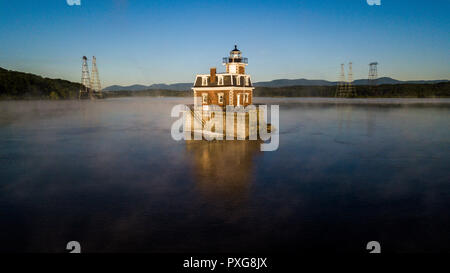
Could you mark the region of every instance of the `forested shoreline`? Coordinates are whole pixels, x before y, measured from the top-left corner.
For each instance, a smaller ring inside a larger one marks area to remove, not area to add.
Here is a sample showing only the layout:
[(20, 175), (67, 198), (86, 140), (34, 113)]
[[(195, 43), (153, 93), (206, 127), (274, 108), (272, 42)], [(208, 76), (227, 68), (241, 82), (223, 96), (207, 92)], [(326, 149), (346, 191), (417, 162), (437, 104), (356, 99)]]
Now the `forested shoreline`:
[[(78, 93), (82, 84), (71, 82), (66, 80), (45, 78), (34, 74), (12, 71), (0, 68), (0, 100), (33, 100), (44, 99), (57, 100), (78, 99)], [(450, 97), (450, 82), (443, 82), (432, 84), (399, 84), (372, 86), (355, 86), (355, 98), (441, 98)], [(336, 86), (290, 86), (288, 87), (256, 87), (254, 91), (254, 97), (334, 97), (336, 92)], [(151, 89), (152, 90), (134, 91), (107, 91), (103, 92), (103, 98), (131, 97), (142, 96), (165, 97), (189, 97), (193, 95), (192, 91), (159, 90)]]

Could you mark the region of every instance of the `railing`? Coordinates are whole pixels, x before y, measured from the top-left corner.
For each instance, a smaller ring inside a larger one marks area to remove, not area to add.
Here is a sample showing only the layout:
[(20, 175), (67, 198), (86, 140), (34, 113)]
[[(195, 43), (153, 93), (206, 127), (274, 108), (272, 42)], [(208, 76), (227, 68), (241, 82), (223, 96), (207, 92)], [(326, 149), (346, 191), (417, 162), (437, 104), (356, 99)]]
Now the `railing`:
[(234, 58), (225, 57), (223, 58), (223, 62), (224, 64), (231, 63), (243, 63), (248, 64), (248, 58)]
[(206, 122), (203, 118), (201, 114), (201, 111), (198, 110), (203, 106), (194, 104), (195, 105), (188, 105), (188, 107), (191, 113), (193, 118), (194, 118), (194, 122), (196, 120), (202, 124), (202, 126), (205, 126)]
[(207, 121), (203, 120), (202, 116), (199, 114), (198, 113), (196, 110), (191, 108), (190, 110), (195, 120), (196, 120), (202, 124), (202, 126), (205, 126), (206, 122)]

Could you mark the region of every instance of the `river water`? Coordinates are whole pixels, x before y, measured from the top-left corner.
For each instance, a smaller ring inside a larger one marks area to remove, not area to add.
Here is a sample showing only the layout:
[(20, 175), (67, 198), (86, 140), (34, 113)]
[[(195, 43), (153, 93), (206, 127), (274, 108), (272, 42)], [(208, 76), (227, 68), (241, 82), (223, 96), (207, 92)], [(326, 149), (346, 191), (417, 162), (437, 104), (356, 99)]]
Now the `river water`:
[(368, 241), (379, 241), (384, 252), (450, 252), (450, 99), (431, 100), (390, 99), (352, 100), (283, 98), (257, 99), (257, 103), (280, 104), (279, 149), (273, 152), (260, 152), (260, 143), (243, 141), (209, 142), (204, 141), (178, 142), (171, 139), (170, 128), (175, 119), (170, 116), (172, 105), (192, 103), (190, 98), (122, 98), (93, 101), (34, 101), (0, 102), (0, 251), (37, 252), (67, 252), (66, 245), (68, 241), (79, 241), (84, 252), (254, 252), (258, 251), (333, 252), (367, 252), (365, 248)]

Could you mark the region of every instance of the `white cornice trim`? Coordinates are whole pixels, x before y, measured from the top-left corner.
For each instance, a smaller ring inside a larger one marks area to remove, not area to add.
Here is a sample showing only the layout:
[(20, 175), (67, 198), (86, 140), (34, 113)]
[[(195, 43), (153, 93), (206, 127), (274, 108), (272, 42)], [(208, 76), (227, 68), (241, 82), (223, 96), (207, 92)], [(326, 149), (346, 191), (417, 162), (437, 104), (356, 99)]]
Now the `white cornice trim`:
[(195, 91), (204, 91), (206, 90), (211, 91), (234, 90), (242, 90), (251, 91), (255, 89), (254, 87), (247, 87), (231, 86), (225, 87), (227, 86), (221, 87), (214, 86), (207, 87), (209, 86), (204, 86), (200, 87), (192, 87), (191, 89)]
[[(231, 75), (235, 76), (238, 75), (250, 77), (252, 76), (249, 74), (232, 73), (216, 73), (216, 76), (220, 75), (225, 76)], [(209, 78), (210, 74), (197, 74), (196, 77), (204, 77), (208, 76)]]

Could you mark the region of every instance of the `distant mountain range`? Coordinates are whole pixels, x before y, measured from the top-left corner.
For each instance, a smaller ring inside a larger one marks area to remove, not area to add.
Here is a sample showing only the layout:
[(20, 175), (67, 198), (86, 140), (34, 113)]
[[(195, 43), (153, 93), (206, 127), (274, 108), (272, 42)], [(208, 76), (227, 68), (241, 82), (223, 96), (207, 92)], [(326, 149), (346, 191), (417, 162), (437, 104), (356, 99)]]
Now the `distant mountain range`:
[[(284, 79), (275, 80), (266, 82), (258, 82), (254, 84), (254, 86), (265, 87), (277, 87), (298, 86), (328, 86), (335, 85), (339, 82), (334, 82), (323, 80), (293, 79), (295, 80)], [(377, 79), (377, 84), (430, 84), (442, 82), (447, 82), (450, 80), (435, 80), (427, 81), (423, 80), (409, 81), (401, 81), (387, 77), (382, 77)], [(368, 79), (360, 79), (353, 82), (354, 85), (368, 85)]]
[[(254, 83), (254, 87), (277, 87), (300, 86), (330, 86), (335, 85), (339, 82), (334, 82), (323, 80), (294, 79), (293, 79), (279, 79), (270, 81), (262, 82), (258, 82)], [(192, 83), (176, 83), (174, 84), (155, 84), (147, 86), (143, 85), (138, 85), (124, 86), (116, 85), (110, 86), (104, 89), (104, 91), (121, 91), (125, 90), (130, 91), (139, 91), (156, 89), (157, 90), (168, 90), (183, 91), (190, 90), (193, 85)], [(377, 80), (377, 84), (432, 84), (442, 82), (449, 82), (449, 80), (432, 80), (428, 81), (424, 80), (406, 81), (401, 81), (387, 77), (382, 77)], [(369, 80), (365, 79), (360, 79), (354, 81), (354, 85), (367, 85)]]
[(102, 89), (105, 91), (133, 91), (154, 90), (168, 90), (183, 91), (190, 90), (193, 85), (193, 83), (177, 83), (173, 84), (155, 84), (147, 86), (143, 85), (135, 85), (125, 86), (115, 85)]
[[(79, 99), (79, 91), (82, 87), (82, 84), (59, 79), (52, 79), (33, 74), (7, 70), (0, 67), (0, 100), (35, 99), (50, 99), (54, 100), (65, 99)], [(439, 98), (443, 97), (450, 98), (450, 81), (446, 80), (436, 81), (399, 81), (389, 78), (380, 78), (378, 82), (385, 85), (374, 88), (361, 87), (356, 89), (357, 93), (356, 96), (361, 98), (382, 97), (390, 97)], [(256, 83), (255, 96), (260, 97), (334, 97), (336, 92), (335, 82), (331, 82), (319, 80), (313, 80), (300, 79), (296, 80), (278, 80), (267, 82)], [(123, 86), (113, 86), (106, 88), (103, 94), (104, 98), (144, 96), (161, 97), (176, 97), (191, 96), (191, 92), (180, 92), (183, 90), (190, 90), (192, 83), (180, 83), (178, 84), (157, 84), (149, 86), (141, 85)], [(368, 80), (357, 80), (354, 84), (365, 84)], [(408, 85), (398, 83), (409, 83)]]

